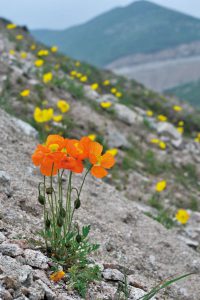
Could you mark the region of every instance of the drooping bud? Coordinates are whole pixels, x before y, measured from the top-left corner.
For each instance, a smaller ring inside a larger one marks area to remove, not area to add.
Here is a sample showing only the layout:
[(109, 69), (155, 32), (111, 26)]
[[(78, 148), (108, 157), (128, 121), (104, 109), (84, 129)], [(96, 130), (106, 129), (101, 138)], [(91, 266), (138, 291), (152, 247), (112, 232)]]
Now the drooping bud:
[(51, 225), (51, 222), (49, 218), (47, 216), (46, 222), (45, 220), (45, 225), (46, 229), (49, 229)]
[(77, 244), (78, 243), (80, 243), (82, 239), (80, 234), (79, 233), (76, 237)]
[(53, 187), (49, 187), (47, 188), (46, 189), (46, 193), (49, 195), (51, 195), (54, 191)]
[(60, 209), (60, 216), (63, 218), (65, 218), (66, 214), (66, 212), (64, 208), (62, 206)]
[(81, 199), (77, 198), (74, 203), (74, 208), (76, 209), (80, 208), (81, 204), (80, 200)]
[(45, 203), (45, 197), (40, 194), (38, 197), (38, 202), (42, 205), (46, 204)]
[(59, 216), (57, 219), (57, 225), (60, 227), (64, 226), (63, 225), (63, 221), (62, 217)]

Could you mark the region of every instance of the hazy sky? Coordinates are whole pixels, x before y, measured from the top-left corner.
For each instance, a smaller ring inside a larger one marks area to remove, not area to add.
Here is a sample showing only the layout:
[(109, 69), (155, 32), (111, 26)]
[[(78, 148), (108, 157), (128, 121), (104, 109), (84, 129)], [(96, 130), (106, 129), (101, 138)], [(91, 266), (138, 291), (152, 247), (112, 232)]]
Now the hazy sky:
[[(21, 25), (27, 24), (30, 29), (41, 28), (63, 29), (76, 24), (79, 24), (88, 20), (101, 13), (118, 6), (124, 6), (134, 1), (132, 0), (0, 0), (0, 16), (9, 19)], [(200, 18), (200, 0), (153, 0), (151, 1), (189, 14)]]

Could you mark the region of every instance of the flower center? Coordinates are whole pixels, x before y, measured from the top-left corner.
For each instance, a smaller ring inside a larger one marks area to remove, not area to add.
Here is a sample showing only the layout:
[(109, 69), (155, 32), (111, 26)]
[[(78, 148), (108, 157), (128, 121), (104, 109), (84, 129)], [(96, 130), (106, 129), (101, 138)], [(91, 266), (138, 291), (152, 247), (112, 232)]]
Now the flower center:
[(49, 145), (49, 148), (51, 152), (56, 152), (58, 150), (59, 146), (58, 144), (53, 144)]

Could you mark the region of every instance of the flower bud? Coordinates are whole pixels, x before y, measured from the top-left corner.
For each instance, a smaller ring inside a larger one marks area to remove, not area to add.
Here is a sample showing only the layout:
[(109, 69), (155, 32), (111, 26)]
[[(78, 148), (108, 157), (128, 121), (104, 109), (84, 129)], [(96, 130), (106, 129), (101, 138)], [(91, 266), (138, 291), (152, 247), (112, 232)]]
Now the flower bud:
[(46, 188), (46, 194), (51, 195), (54, 191), (55, 190), (51, 187), (47, 187), (49, 188)]
[(74, 203), (74, 208), (76, 209), (80, 208), (81, 204), (80, 200), (81, 199), (77, 198)]
[(82, 239), (80, 234), (79, 233), (76, 237), (77, 244), (78, 243), (80, 243)]
[(48, 218), (48, 216), (45, 222), (45, 225), (46, 229), (49, 229), (51, 225), (51, 222)]
[(41, 195), (39, 195), (38, 198), (38, 202), (42, 205), (46, 204), (45, 203), (45, 197)]
[(66, 214), (66, 212), (64, 208), (62, 206), (60, 209), (60, 217), (65, 218)]
[(62, 217), (59, 216), (57, 219), (57, 223), (58, 227), (62, 227), (63, 225), (63, 221)]

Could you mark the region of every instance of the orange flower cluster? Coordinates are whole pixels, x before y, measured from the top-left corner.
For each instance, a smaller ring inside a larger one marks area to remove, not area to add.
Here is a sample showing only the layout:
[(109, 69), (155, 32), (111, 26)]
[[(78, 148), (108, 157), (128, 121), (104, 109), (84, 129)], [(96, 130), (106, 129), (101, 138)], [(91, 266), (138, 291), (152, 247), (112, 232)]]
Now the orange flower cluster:
[(91, 165), (91, 169), (90, 171), (92, 175), (98, 178), (103, 178), (108, 174), (107, 169), (109, 169), (115, 164), (115, 160), (113, 156), (109, 153), (102, 154), (103, 146), (97, 142), (93, 141), (87, 137), (84, 137), (79, 140), (73, 139), (65, 139), (61, 136), (57, 135), (49, 135), (44, 145), (38, 145), (35, 151), (32, 156), (32, 161), (35, 166), (40, 166), (40, 172), (45, 176), (57, 175), (59, 169), (66, 169), (71, 171), (75, 173), (82, 173), (84, 169), (84, 163), (87, 159)]

